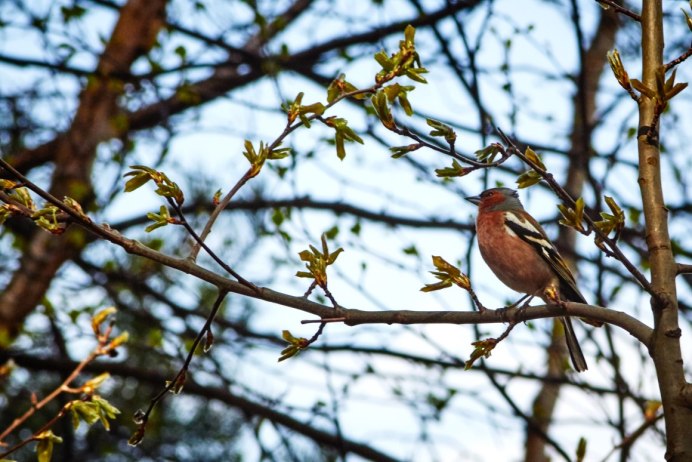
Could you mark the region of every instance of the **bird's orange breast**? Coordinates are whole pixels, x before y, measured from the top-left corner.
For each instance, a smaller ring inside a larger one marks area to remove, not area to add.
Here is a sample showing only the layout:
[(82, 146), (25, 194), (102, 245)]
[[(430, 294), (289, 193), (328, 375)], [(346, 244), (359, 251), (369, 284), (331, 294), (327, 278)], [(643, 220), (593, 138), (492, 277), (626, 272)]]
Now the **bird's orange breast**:
[(536, 252), (531, 246), (522, 240), (510, 229), (505, 224), (504, 211), (480, 213), (477, 222), (477, 235), (479, 247), (482, 257), (493, 272), (505, 285), (518, 292), (541, 296), (544, 288), (551, 284), (554, 275), (549, 266)]

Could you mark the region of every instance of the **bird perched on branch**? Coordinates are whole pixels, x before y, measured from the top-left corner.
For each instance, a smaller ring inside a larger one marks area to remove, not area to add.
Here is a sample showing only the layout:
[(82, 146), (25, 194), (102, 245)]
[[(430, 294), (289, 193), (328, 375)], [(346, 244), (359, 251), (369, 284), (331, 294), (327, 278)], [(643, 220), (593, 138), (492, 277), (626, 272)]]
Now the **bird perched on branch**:
[[(476, 227), (479, 249), (484, 260), (493, 272), (505, 285), (514, 290), (532, 296), (538, 296), (547, 303), (554, 303), (561, 300), (582, 303), (587, 303), (577, 287), (574, 276), (540, 225), (522, 206), (517, 191), (509, 188), (491, 188), (476, 196), (465, 198), (470, 202), (478, 206)], [(587, 370), (587, 364), (575, 334), (570, 317), (562, 317), (567, 346), (574, 368), (580, 372)]]

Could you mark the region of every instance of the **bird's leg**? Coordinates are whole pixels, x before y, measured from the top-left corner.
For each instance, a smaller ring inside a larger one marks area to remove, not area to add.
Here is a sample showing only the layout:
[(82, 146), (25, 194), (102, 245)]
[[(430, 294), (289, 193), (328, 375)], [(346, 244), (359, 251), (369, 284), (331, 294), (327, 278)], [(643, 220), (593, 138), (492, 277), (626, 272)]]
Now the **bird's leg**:
[(557, 305), (564, 310), (567, 311), (567, 308), (565, 304), (565, 301), (560, 298), (558, 291), (554, 287), (550, 286), (544, 290), (544, 300), (548, 301), (553, 304)]
[(519, 299), (511, 305), (510, 305), (505, 308), (509, 310), (515, 308), (519, 310), (523, 309), (527, 307), (534, 297), (534, 295), (530, 294), (526, 294)]
[[(500, 309), (505, 315), (503, 318), (506, 318), (506, 314), (515, 309), (518, 311), (525, 309), (532, 300), (534, 296), (530, 294), (526, 294), (512, 304)], [(507, 319), (503, 319), (504, 323), (508, 321)]]

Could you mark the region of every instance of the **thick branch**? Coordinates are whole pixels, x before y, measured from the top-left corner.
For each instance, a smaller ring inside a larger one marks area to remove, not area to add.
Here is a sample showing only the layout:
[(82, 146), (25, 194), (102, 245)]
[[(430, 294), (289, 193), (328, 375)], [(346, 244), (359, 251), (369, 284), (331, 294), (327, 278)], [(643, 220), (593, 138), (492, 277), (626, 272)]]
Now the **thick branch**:
[[(417, 324), (444, 323), (449, 324), (476, 324), (509, 322), (551, 317), (565, 316), (563, 308), (549, 305), (522, 310), (487, 310), (483, 312), (413, 311), (409, 310), (391, 311), (370, 311), (346, 309), (339, 309), (313, 302), (303, 297), (290, 296), (267, 288), (252, 289), (242, 284), (228, 279), (204, 268), (189, 260), (170, 256), (148, 247), (137, 241), (125, 237), (106, 225), (100, 226), (92, 222), (86, 215), (71, 208), (34, 184), (0, 157), (0, 165), (26, 185), (26, 187), (73, 218), (76, 223), (99, 237), (119, 246), (129, 253), (140, 256), (192, 275), (214, 285), (220, 289), (298, 309), (325, 319), (344, 316), (344, 324), (352, 325), (378, 323)], [(619, 326), (641, 341), (644, 345), (649, 346), (650, 342), (651, 329), (643, 323), (625, 313), (600, 307), (574, 303), (567, 303), (568, 315), (585, 317)]]

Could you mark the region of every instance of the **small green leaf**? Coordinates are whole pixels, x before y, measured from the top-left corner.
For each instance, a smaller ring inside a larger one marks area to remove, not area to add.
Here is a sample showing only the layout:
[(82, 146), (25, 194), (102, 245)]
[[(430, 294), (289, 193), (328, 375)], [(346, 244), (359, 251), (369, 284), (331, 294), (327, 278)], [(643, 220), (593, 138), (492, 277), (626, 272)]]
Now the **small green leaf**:
[(580, 437), (577, 448), (576, 453), (576, 458), (577, 462), (583, 462), (586, 454), (587, 445), (587, 441), (584, 437)]
[(453, 285), (450, 281), (442, 281), (430, 284), (426, 284), (419, 290), (426, 293), (443, 289), (450, 287)]
[(419, 254), (418, 250), (415, 245), (411, 245), (403, 249), (404, 254), (414, 256), (418, 256)]
[(298, 339), (292, 335), (292, 333), (288, 330), (282, 330), (282, 339), (287, 342), (292, 344), (297, 342)]
[(78, 19), (83, 17), (87, 11), (85, 8), (74, 3), (71, 7), (66, 6), (62, 6), (60, 9), (63, 20), (66, 25), (74, 19)]
[(28, 191), (26, 187), (19, 187), (12, 190), (11, 196), (15, 199), (21, 204), (28, 208), (29, 210), (34, 211), (36, 210), (36, 206)]
[(427, 84), (427, 80), (420, 74), (427, 73), (427, 69), (421, 68), (410, 68), (405, 71), (405, 75), (412, 80), (413, 80), (420, 83)]
[(539, 156), (529, 147), (527, 147), (524, 154), (527, 159), (531, 161), (531, 163), (543, 170), (546, 170), (545, 166)]
[(5, 179), (0, 178), (0, 190), (10, 190), (16, 188), (19, 184), (17, 182)]
[(478, 160), (483, 162), (492, 163), (497, 155), (499, 153), (503, 152), (504, 148), (498, 143), (493, 143), (488, 146), (482, 149), (475, 152), (475, 154)]
[(440, 256), (433, 256), (432, 259), (433, 263), (437, 270), (430, 272), (440, 281), (432, 284), (425, 284), (424, 288), (419, 289), (423, 292), (430, 292), (450, 287), (454, 284), (467, 291), (471, 289), (471, 284), (469, 278), (457, 267), (449, 263)]
[(62, 443), (62, 438), (57, 436), (50, 430), (47, 430), (37, 435), (32, 438), (38, 442), (36, 449), (37, 456), (38, 462), (49, 462), (52, 458), (54, 443)]
[(626, 89), (630, 88), (630, 80), (628, 74), (625, 69), (622, 63), (618, 50), (614, 49), (613, 51), (607, 53), (607, 58), (610, 65), (612, 71), (621, 87)]
[(257, 160), (257, 154), (253, 145), (251, 141), (245, 139), (244, 144), (245, 150), (243, 153), (246, 158), (251, 164), (255, 164)]
[(180, 57), (181, 61), (185, 62), (187, 58), (187, 50), (184, 46), (180, 45), (174, 49), (174, 53)]
[(381, 50), (374, 55), (374, 57), (377, 62), (382, 68), (384, 70), (388, 72), (392, 70), (394, 66), (393, 64), (384, 50)]
[(331, 240), (335, 239), (339, 232), (339, 228), (335, 225), (325, 232), (324, 234), (327, 238)]
[(435, 169), (436, 176), (442, 178), (447, 178), (462, 177), (475, 170), (473, 167), (464, 167), (455, 159), (453, 159), (451, 167), (447, 167), (440, 169)]
[(275, 149), (269, 152), (267, 158), (267, 159), (272, 160), (277, 160), (285, 158), (289, 156), (291, 152), (291, 148), (282, 148), (280, 149)]
[(398, 96), (398, 100), (404, 111), (407, 116), (412, 116), (414, 112), (413, 111), (412, 107), (408, 99), (405, 94)]
[(395, 128), (395, 124), (394, 119), (389, 107), (388, 98), (384, 91), (379, 91), (371, 97), (371, 102), (374, 110), (382, 124), (388, 129), (391, 130)]
[(111, 376), (108, 372), (104, 372), (93, 378), (87, 381), (82, 387), (82, 388), (86, 394), (91, 394)]
[(285, 219), (285, 215), (283, 213), (280, 208), (274, 208), (272, 214), (271, 219), (275, 226), (279, 227), (283, 223)]
[(414, 45), (415, 29), (411, 24), (407, 25), (404, 31), (404, 35), (406, 43), (410, 45)]
[(330, 254), (328, 259), (327, 261), (327, 265), (329, 265), (333, 264), (336, 260), (339, 254), (345, 250), (342, 248), (338, 248), (338, 249)]
[(439, 121), (432, 119), (426, 119), (426, 123), (434, 129), (430, 133), (431, 136), (436, 137), (444, 137), (446, 141), (450, 144), (454, 143), (457, 137), (456, 133), (452, 128), (445, 124)]
[(84, 421), (88, 426), (92, 425), (99, 420), (99, 408), (98, 404), (92, 402), (86, 401), (74, 400), (71, 409), (73, 416), (73, 426), (76, 422), (78, 426), (80, 421)]
[(100, 335), (100, 327), (102, 323), (106, 320), (106, 318), (116, 313), (118, 308), (112, 307), (108, 307), (98, 312), (93, 316), (91, 321), (92, 329), (96, 335)]
[(342, 133), (338, 131), (335, 135), (335, 143), (337, 155), (338, 158), (343, 161), (346, 155), (345, 147), (344, 142), (344, 137)]
[(129, 340), (129, 334), (126, 330), (113, 339), (110, 343), (110, 347), (112, 348), (116, 348), (121, 345), (125, 343)]
[(166, 226), (169, 223), (165, 222), (156, 222), (156, 223), (149, 225), (145, 228), (145, 232), (148, 233), (149, 233), (159, 228)]
[(151, 181), (151, 176), (143, 172), (137, 173), (132, 172), (124, 174), (127, 176), (131, 174), (135, 175), (125, 183), (125, 192), (131, 192), (145, 185), (150, 179)]
[(327, 99), (328, 103), (332, 103), (336, 98), (340, 96), (341, 92), (341, 88), (339, 82), (343, 80), (345, 74), (341, 74), (338, 78), (331, 82), (327, 89)]
[(120, 414), (120, 410), (101, 397), (96, 394), (91, 400), (98, 406), (99, 414), (99, 418), (102, 424), (107, 431), (111, 430), (110, 429), (110, 423), (109, 421), (114, 419)]
[(302, 337), (294, 337), (289, 330), (282, 330), (282, 336), (283, 340), (289, 343), (290, 345), (282, 350), (281, 355), (278, 360), (278, 362), (281, 362), (296, 355), (301, 351), (309, 346), (309, 341)]
[(540, 182), (543, 178), (534, 170), (530, 170), (523, 173), (517, 178), (516, 182), (519, 189), (527, 188)]
[(633, 88), (634, 88), (644, 95), (651, 99), (655, 99), (656, 95), (656, 92), (652, 89), (645, 85), (637, 79), (631, 79), (631, 84)]
[(471, 343), (475, 347), (468, 361), (466, 361), (464, 370), (469, 370), (476, 361), (482, 357), (487, 358), (491, 356), (493, 350), (497, 344), (496, 339), (487, 339)]

